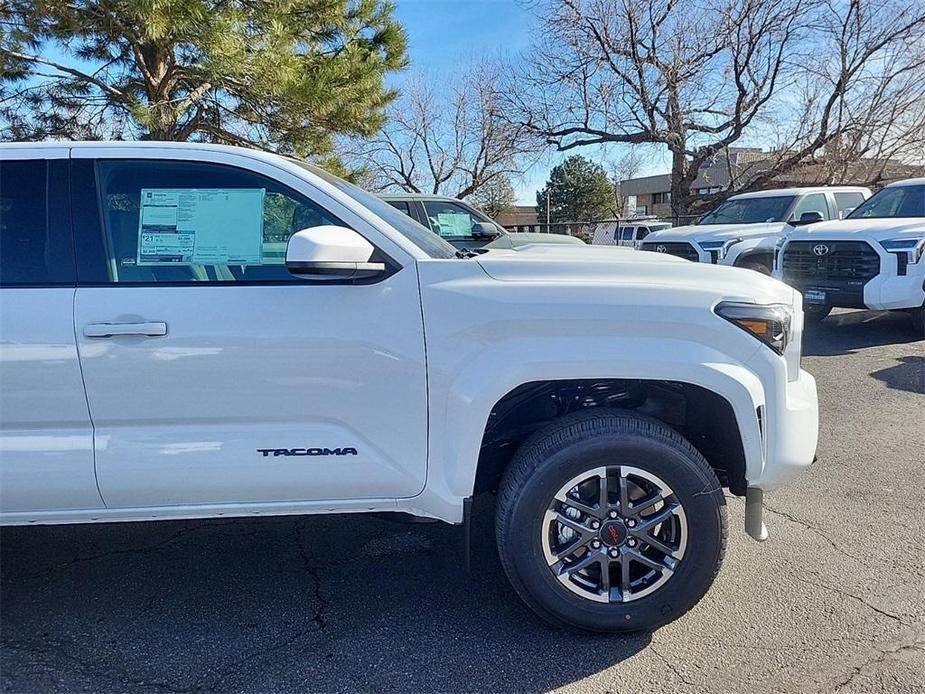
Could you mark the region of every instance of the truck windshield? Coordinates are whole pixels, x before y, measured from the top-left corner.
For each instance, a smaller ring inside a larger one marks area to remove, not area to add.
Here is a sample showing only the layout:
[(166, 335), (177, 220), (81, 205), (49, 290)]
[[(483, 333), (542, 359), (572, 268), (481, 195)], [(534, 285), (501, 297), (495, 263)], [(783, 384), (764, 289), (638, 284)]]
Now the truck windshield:
[(767, 197), (760, 197), (728, 200), (699, 220), (698, 224), (743, 224), (785, 221), (785, 217), (794, 199), (794, 196), (771, 196)]
[(377, 197), (348, 182), (333, 175), (316, 166), (292, 158), (293, 162), (329, 183), (345, 194), (383, 219), (428, 255), (433, 258), (453, 258), (456, 254), (456, 248), (408, 216)]
[(904, 185), (884, 188), (856, 208), (847, 218), (852, 219), (875, 218), (912, 218), (925, 217), (925, 185)]

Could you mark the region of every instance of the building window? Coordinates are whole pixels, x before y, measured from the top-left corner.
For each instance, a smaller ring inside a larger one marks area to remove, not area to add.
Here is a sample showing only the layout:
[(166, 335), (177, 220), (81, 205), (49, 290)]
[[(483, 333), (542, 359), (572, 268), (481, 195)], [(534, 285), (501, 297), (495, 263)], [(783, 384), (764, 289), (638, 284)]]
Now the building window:
[(670, 202), (671, 196), (670, 192), (657, 192), (653, 193), (652, 200), (653, 204), (666, 204)]
[(717, 186), (713, 187), (703, 187), (697, 189), (697, 194), (701, 195), (705, 195), (720, 192), (721, 188), (722, 187)]

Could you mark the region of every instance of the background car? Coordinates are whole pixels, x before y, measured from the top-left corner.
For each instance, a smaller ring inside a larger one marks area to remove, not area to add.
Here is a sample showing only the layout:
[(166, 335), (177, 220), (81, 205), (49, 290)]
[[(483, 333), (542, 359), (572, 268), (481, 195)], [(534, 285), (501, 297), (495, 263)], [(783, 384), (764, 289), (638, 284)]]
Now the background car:
[(559, 244), (586, 245), (581, 238), (563, 234), (528, 232), (519, 232), (515, 233), (505, 232), (487, 244), (482, 248), (491, 249), (512, 249), (534, 244)]
[(486, 215), (464, 201), (447, 196), (405, 193), (384, 193), (379, 197), (432, 231), (457, 248), (480, 248), (506, 232), (503, 228)]
[(515, 248), (537, 243), (566, 244), (585, 244), (581, 239), (563, 234), (527, 232), (508, 232), (485, 214), (462, 200), (446, 196), (408, 193), (385, 193), (379, 197), (432, 231), (455, 247), (462, 249), (495, 248)]
[(802, 292), (807, 320), (820, 322), (834, 307), (905, 311), (910, 314), (917, 334), (925, 337), (925, 201), (925, 177), (894, 182), (885, 187), (857, 208), (844, 220), (814, 225), (793, 232), (782, 245), (774, 275)]
[(669, 253), (689, 260), (748, 268), (770, 275), (774, 266), (774, 251), (778, 242), (796, 227), (823, 221), (841, 219), (872, 195), (868, 188), (840, 186), (836, 187), (792, 188), (752, 192), (733, 196), (699, 219), (696, 225), (677, 227), (649, 235), (639, 247), (643, 250)]
[(616, 220), (601, 222), (595, 228), (592, 245), (615, 245), (635, 247), (651, 233), (672, 228), (672, 223), (652, 218), (638, 218), (621, 221)]

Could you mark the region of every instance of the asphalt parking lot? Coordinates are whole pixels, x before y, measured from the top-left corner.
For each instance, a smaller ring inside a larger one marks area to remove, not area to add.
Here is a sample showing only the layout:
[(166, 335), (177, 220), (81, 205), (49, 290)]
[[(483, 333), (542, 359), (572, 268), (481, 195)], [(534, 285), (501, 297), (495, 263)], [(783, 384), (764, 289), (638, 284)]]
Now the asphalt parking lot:
[(707, 597), (688, 615), (651, 635), (603, 638), (555, 631), (532, 616), (507, 585), (493, 549), (489, 498), (478, 504), (472, 575), (462, 569), (458, 530), (444, 525), (407, 525), (377, 518), (351, 516), (2, 529), (0, 536), (0, 683), (4, 691), (482, 691), (561, 690), (577, 692), (922, 692), (925, 672), (925, 341), (916, 341), (903, 316), (865, 312), (839, 312), (806, 338), (804, 365), (819, 381), (822, 418), (818, 462), (795, 484), (766, 498), (771, 539), (762, 546), (744, 536), (742, 500), (730, 498), (730, 543), (723, 571)]

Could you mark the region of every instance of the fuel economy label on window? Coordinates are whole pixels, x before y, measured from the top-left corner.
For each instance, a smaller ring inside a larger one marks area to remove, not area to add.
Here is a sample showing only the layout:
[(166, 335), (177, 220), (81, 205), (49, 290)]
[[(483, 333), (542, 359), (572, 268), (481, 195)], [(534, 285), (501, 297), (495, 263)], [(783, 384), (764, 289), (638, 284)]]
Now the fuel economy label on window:
[(265, 189), (141, 189), (137, 261), (138, 265), (262, 265), (263, 223)]

